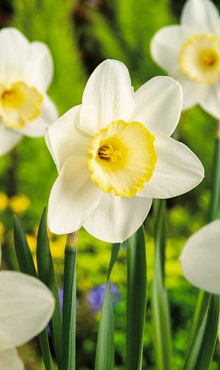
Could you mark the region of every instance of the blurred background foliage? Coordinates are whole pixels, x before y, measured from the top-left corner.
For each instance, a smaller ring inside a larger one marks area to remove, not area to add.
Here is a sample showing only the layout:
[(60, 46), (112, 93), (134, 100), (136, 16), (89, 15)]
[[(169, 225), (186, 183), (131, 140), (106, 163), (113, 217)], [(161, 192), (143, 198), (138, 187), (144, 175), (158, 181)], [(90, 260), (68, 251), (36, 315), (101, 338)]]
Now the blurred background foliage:
[[(136, 89), (152, 77), (166, 74), (152, 60), (150, 54), (150, 41), (156, 31), (163, 26), (178, 23), (184, 0), (78, 0), (0, 0), (0, 27), (13, 26), (21, 30), (30, 41), (39, 40), (47, 43), (54, 59), (54, 78), (48, 93), (57, 105), (60, 115), (73, 106), (81, 103), (82, 92), (89, 75), (99, 63), (108, 58), (120, 60), (126, 64), (130, 72), (133, 85)], [(182, 369), (187, 342), (189, 322), (195, 303), (197, 290), (188, 284), (182, 276), (178, 258), (185, 240), (194, 232), (206, 223), (209, 203), (216, 122), (200, 108), (196, 107), (183, 113), (175, 135), (195, 152), (204, 165), (206, 173), (204, 181), (191, 192), (168, 201), (167, 225), (168, 231), (166, 274), (166, 282), (170, 304), (175, 360), (174, 369)], [(13, 213), (18, 215), (28, 236), (28, 241), (35, 257), (37, 225), (44, 207), (47, 202), (51, 187), (57, 175), (55, 166), (45, 144), (44, 138), (34, 139), (24, 138), (13, 151), (0, 158), (0, 232), (3, 254), (2, 268), (17, 269), (13, 243)], [(79, 236), (77, 271), (78, 308), (77, 315), (77, 369), (81, 370), (92, 369), (94, 365), (94, 354), (99, 312), (89, 304), (88, 297), (90, 290), (105, 282), (110, 253), (111, 245), (96, 240), (81, 229)], [(112, 276), (112, 281), (118, 288), (120, 297), (114, 306), (115, 314), (116, 369), (122, 369), (125, 343), (126, 250), (122, 248)], [(65, 238), (50, 234), (51, 249), (55, 262), (59, 285), (62, 287), (63, 262)], [(19, 351), (26, 362), (26, 369), (43, 369), (38, 344), (34, 339), (30, 344), (23, 346)], [(150, 303), (148, 300), (143, 369), (155, 369), (155, 361), (152, 346), (152, 331), (150, 321)], [(153, 224), (151, 213), (146, 222), (149, 296), (152, 282), (154, 257)], [(212, 370), (219, 369), (220, 357), (217, 347)], [(220, 2), (216, 0), (216, 4), (220, 9)]]

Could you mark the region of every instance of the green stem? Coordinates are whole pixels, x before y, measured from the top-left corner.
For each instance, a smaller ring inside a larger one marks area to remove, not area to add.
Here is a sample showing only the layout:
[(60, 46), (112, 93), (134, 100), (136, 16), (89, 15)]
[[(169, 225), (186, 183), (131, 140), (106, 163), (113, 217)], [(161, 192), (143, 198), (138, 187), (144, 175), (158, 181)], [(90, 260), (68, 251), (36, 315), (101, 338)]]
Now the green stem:
[(216, 137), (215, 148), (214, 157), (213, 176), (212, 180), (211, 197), (209, 210), (209, 214), (208, 221), (210, 222), (214, 220), (218, 217), (218, 211), (220, 203), (220, 122), (218, 122)]
[(67, 235), (67, 241), (65, 249), (64, 276), (64, 285), (63, 308), (63, 329), (62, 333), (63, 343), (63, 365), (62, 369), (69, 370), (75, 370), (75, 353), (76, 319), (76, 255), (77, 251), (76, 244), (77, 240), (78, 232)]

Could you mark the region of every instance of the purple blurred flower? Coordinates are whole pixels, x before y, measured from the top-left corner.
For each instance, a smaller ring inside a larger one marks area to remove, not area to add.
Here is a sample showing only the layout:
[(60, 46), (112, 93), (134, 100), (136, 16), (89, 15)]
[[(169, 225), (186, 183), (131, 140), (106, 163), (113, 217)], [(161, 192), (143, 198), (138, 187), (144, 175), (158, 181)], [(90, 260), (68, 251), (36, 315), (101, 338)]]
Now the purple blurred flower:
[[(90, 305), (93, 309), (94, 311), (98, 311), (101, 310), (104, 297), (106, 289), (106, 284), (102, 284), (90, 290), (87, 297)], [(114, 306), (116, 306), (119, 302), (121, 298), (121, 294), (119, 289), (117, 285), (115, 284), (111, 284), (112, 301)]]

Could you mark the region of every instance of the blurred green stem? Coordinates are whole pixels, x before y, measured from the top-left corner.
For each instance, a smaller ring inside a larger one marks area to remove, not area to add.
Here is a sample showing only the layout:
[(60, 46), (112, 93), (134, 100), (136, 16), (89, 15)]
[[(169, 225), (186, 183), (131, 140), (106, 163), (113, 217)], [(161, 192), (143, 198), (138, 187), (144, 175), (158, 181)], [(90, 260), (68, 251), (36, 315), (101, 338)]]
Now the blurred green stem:
[(7, 193), (9, 197), (10, 197), (17, 194), (17, 177), (18, 159), (18, 155), (17, 148), (15, 147), (10, 151), (9, 156), (8, 176), (8, 180)]
[(76, 363), (75, 362), (75, 352), (76, 312), (76, 256), (77, 250), (76, 243), (77, 245), (78, 232), (73, 232), (75, 233), (68, 234), (67, 239), (65, 250), (64, 273), (64, 285), (63, 308), (63, 329), (62, 333), (63, 341), (63, 364), (62, 369), (69, 370), (75, 370)]

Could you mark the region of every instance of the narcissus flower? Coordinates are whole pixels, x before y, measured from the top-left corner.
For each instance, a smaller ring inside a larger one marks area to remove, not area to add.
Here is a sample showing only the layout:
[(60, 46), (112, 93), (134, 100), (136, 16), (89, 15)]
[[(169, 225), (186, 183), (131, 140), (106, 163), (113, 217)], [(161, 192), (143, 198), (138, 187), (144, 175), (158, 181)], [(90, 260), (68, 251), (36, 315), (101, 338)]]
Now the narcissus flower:
[(3, 370), (13, 369), (20, 370), (24, 369), (23, 364), (16, 351), (16, 347), (21, 345), (28, 341), (41, 332), (46, 326), (52, 315), (54, 308), (54, 299), (48, 288), (41, 282), (37, 279), (28, 275), (19, 272), (5, 271), (1, 271), (0, 274), (0, 369)]
[(220, 295), (220, 271), (219, 267), (220, 261), (220, 219), (212, 222), (201, 229), (189, 238), (184, 247), (180, 259), (183, 274), (188, 281), (192, 284), (201, 289), (209, 292), (215, 294)]
[(199, 103), (204, 109), (216, 118), (220, 118), (220, 19), (217, 9), (211, 1), (207, 0), (188, 0), (183, 8), (180, 26), (171, 26), (165, 27), (158, 31), (152, 40), (151, 49), (152, 56), (156, 62), (174, 78), (179, 81), (183, 89), (183, 109), (187, 109)]
[(84, 91), (82, 104), (71, 109), (48, 129), (46, 135), (46, 141), (57, 167), (59, 174), (50, 194), (48, 216), (48, 223), (51, 231), (58, 234), (69, 233), (79, 229), (82, 225), (91, 234), (99, 239), (109, 242), (120, 242), (126, 239), (138, 229), (145, 219), (150, 209), (153, 198), (167, 198), (182, 194), (196, 186), (203, 178), (203, 167), (197, 157), (184, 145), (169, 137), (175, 129), (179, 119), (182, 105), (182, 90), (179, 84), (169, 77), (157, 77), (149, 81), (134, 93), (127, 68), (121, 62), (108, 60), (104, 62), (94, 71), (89, 80)]
[(53, 72), (53, 64), (51, 55), (46, 45), (40, 42), (35, 42), (31, 43), (17, 30), (13, 28), (7, 28), (0, 31), (0, 155), (4, 154), (13, 148), (23, 135), (34, 137), (39, 137), (44, 135), (46, 127), (57, 119), (57, 111), (55, 106), (46, 93), (46, 91), (51, 81)]

